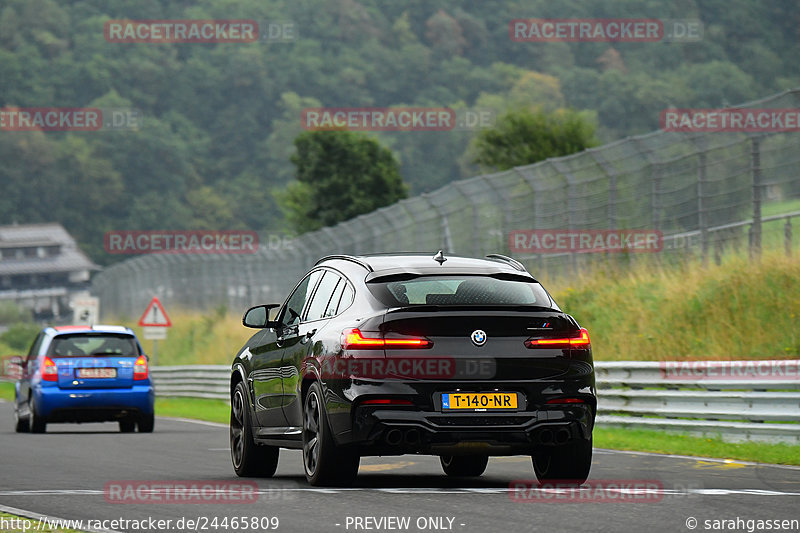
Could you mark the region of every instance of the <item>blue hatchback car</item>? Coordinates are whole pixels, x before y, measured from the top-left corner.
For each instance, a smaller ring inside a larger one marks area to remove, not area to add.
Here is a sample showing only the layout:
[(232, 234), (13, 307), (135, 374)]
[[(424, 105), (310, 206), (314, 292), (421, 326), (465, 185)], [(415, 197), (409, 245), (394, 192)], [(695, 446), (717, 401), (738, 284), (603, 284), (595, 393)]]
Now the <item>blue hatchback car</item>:
[(97, 325), (93, 326), (66, 326), (45, 328), (38, 334), (21, 366), (21, 378), (15, 384), (15, 426), (17, 432), (44, 433), (48, 423), (117, 421), (121, 432), (152, 432), (154, 427), (154, 390), (149, 374), (147, 357), (133, 331), (126, 327)]

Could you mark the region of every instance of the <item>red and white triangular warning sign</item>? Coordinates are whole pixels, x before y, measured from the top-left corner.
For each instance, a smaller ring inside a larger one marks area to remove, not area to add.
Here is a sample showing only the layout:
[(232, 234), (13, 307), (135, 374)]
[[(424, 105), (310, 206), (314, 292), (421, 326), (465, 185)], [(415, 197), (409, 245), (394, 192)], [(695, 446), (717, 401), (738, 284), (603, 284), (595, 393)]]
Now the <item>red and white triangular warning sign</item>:
[(144, 327), (169, 327), (172, 325), (170, 319), (161, 303), (157, 297), (153, 297), (147, 308), (139, 320), (138, 325)]

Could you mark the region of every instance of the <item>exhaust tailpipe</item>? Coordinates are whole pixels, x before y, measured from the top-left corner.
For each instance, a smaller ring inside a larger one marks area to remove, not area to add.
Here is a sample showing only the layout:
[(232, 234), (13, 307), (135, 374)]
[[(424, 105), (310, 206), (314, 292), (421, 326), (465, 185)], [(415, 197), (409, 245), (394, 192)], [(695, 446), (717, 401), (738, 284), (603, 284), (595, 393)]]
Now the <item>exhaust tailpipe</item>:
[(386, 443), (391, 446), (395, 446), (399, 445), (402, 441), (403, 436), (399, 429), (390, 429), (386, 434), (385, 439)]

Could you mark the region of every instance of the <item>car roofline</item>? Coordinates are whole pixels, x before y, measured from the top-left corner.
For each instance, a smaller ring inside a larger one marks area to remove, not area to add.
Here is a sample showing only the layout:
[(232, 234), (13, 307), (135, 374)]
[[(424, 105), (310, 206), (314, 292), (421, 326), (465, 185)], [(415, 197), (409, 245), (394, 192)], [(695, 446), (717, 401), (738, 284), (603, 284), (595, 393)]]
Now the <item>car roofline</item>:
[(324, 262), (331, 260), (340, 260), (352, 262), (357, 264), (365, 268), (369, 272), (374, 272), (374, 269), (366, 262), (360, 258), (355, 256), (342, 254), (336, 255), (330, 255), (323, 257), (316, 262), (314, 266), (318, 266)]

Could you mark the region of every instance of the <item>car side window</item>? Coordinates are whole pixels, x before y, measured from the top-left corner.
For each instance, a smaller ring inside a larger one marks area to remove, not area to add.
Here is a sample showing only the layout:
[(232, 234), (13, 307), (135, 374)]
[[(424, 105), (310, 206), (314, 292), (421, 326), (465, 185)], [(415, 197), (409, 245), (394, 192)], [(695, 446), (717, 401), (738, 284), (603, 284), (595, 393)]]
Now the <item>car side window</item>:
[(44, 333), (39, 333), (34, 341), (31, 346), (27, 354), (27, 359), (30, 360), (34, 358), (38, 355), (39, 349), (40, 348), (44, 337)]
[(342, 294), (347, 286), (347, 283), (344, 279), (340, 279), (332, 295), (325, 311), (324, 317), (332, 317), (337, 315), (337, 310), (340, 299)]
[(332, 296), (341, 278), (336, 274), (330, 271), (325, 271), (324, 275), (321, 280), (310, 304), (307, 312), (306, 321), (311, 321), (325, 318), (325, 313)]
[(354, 297), (354, 291), (351, 286), (347, 284), (343, 291), (341, 298), (339, 301), (338, 306), (336, 313), (337, 314), (341, 313), (351, 305), (353, 301)]
[(305, 277), (297, 287), (285, 305), (280, 318), (280, 323), (285, 326), (293, 326), (299, 324), (301, 319), (302, 313), (309, 296), (316, 285), (322, 271), (318, 270)]

